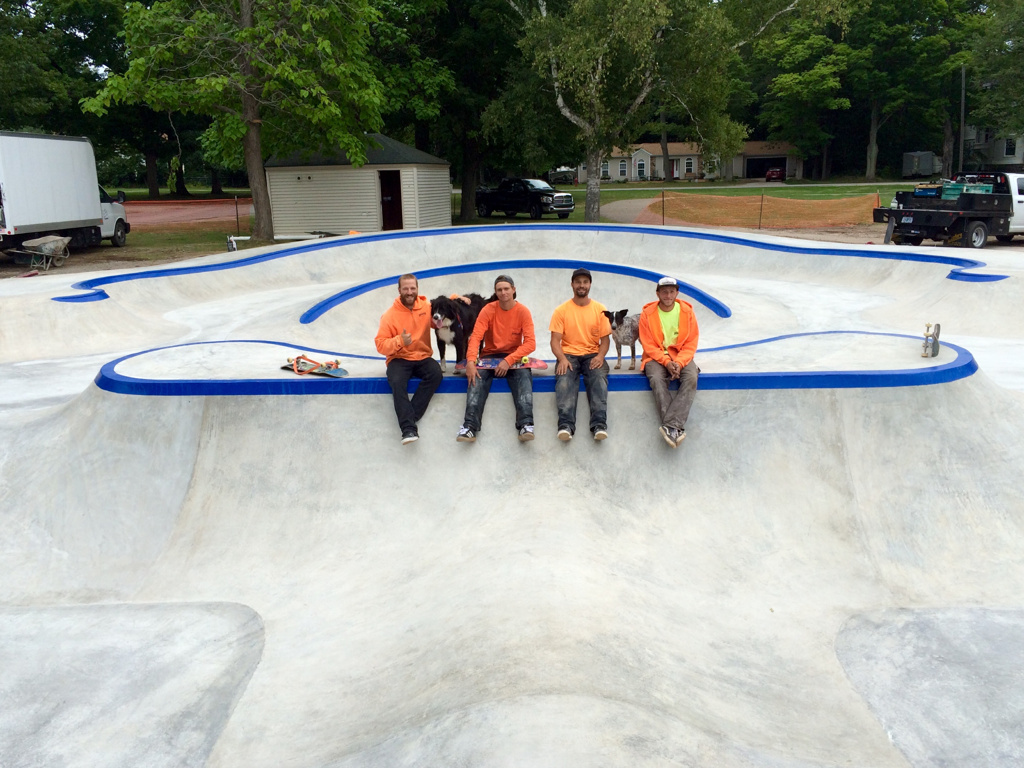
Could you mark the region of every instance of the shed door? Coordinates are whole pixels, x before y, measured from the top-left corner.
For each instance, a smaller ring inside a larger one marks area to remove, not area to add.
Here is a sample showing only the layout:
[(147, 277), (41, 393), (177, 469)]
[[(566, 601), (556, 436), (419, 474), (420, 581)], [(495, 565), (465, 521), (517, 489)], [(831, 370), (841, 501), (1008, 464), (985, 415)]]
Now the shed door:
[(396, 170), (378, 171), (379, 177), (382, 217), (382, 227), (383, 231), (403, 229), (403, 220), (400, 171)]

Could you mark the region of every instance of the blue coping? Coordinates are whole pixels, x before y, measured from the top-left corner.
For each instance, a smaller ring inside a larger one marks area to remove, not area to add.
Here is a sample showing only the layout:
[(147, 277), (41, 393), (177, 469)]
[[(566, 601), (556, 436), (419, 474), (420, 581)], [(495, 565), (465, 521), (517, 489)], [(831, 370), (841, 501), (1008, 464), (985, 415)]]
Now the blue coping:
[(57, 297), (52, 300), (64, 302), (85, 302), (102, 300), (110, 297), (101, 287), (129, 281), (203, 273), (238, 268), (325, 249), (343, 247), (364, 243), (420, 237), (455, 237), (481, 232), (534, 230), (540, 225), (547, 230), (584, 231), (627, 233), (708, 241), (755, 248), (772, 252), (899, 260), (948, 265), (954, 267), (946, 278), (972, 282), (988, 282), (1006, 279), (1006, 275), (967, 274), (963, 270), (984, 268), (987, 264), (973, 259), (917, 253), (910, 249), (888, 252), (822, 247), (807, 247), (777, 243), (764, 243), (736, 236), (715, 233), (681, 231), (631, 225), (571, 224), (507, 224), (378, 233), (320, 240), (271, 252), (214, 264), (158, 269), (94, 278), (73, 284), (72, 288), (92, 293)]
[[(583, 260), (557, 259), (513, 259), (488, 262), (480, 262), (420, 270), (416, 272), (417, 277), (423, 279), (440, 276), (486, 271), (509, 271), (517, 269), (555, 269), (572, 270), (583, 267), (593, 272), (603, 272), (633, 277), (654, 283), (665, 273), (633, 267)], [(396, 286), (400, 275), (396, 274), (351, 287), (321, 301), (301, 315), (300, 322), (304, 324), (312, 323), (335, 306), (372, 290)], [(718, 316), (724, 318), (731, 317), (732, 313), (727, 305), (698, 288), (677, 278), (680, 293), (687, 295), (707, 307)]]
[[(275, 341), (239, 340), (218, 342), (197, 342), (153, 349), (127, 355), (105, 364), (95, 379), (96, 385), (103, 390), (120, 394), (152, 396), (345, 395), (391, 394), (386, 377), (353, 377), (340, 379), (306, 376), (289, 379), (175, 379), (169, 380), (141, 379), (117, 373), (116, 368), (119, 363), (150, 352), (206, 344), (267, 344), (340, 358), (384, 360), (376, 357), (341, 353)], [(972, 375), (979, 368), (972, 354), (964, 348), (943, 342), (944, 346), (957, 352), (953, 361), (932, 367), (908, 370), (728, 373), (704, 373), (700, 375), (698, 387), (701, 391), (723, 390), (863, 388), (923, 386), (952, 382)], [(849, 331), (793, 334), (698, 351), (704, 353), (768, 343), (794, 337), (835, 334), (852, 334), (913, 339), (920, 342), (921, 337), (898, 334)], [(649, 391), (645, 374), (610, 374), (608, 382), (610, 391)], [(438, 393), (465, 393), (467, 385), (464, 377), (446, 376), (438, 389)], [(534, 392), (554, 392), (555, 376), (540, 374), (533, 377)], [(491, 391), (508, 392), (508, 383), (496, 378)]]

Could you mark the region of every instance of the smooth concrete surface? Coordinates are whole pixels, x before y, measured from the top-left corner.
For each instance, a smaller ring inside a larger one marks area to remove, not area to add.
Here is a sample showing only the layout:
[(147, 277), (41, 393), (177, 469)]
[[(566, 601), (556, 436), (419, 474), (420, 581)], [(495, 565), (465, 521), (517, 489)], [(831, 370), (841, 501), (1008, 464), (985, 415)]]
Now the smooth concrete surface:
[[(836, 246), (653, 228), (522, 225), (356, 238), (249, 254), (239, 267), (223, 255), (141, 275), (50, 276), (0, 284), (0, 648), (0, 765), (407, 766), (671, 766), (745, 768), (1016, 766), (1024, 759), (1022, 643), (1024, 507), (1018, 488), (1024, 457), (1021, 267), (1006, 256), (979, 267), (941, 261), (990, 254), (951, 249)], [(568, 298), (572, 263), (595, 264), (594, 299), (633, 312), (655, 297), (649, 275), (672, 274), (693, 286), (702, 335), (697, 358), (705, 376), (678, 451), (660, 440), (651, 396), (637, 372), (617, 372), (609, 399), (609, 440), (558, 442), (549, 375), (536, 377), (537, 440), (519, 444), (508, 394), (494, 389), (475, 445), (454, 442), (465, 404), (463, 379), (449, 377), (420, 424), (421, 441), (402, 447), (372, 339), (400, 273), (449, 269), (421, 280), (421, 293), (488, 292), (495, 273), (510, 272), (538, 327), (539, 356), (550, 358), (546, 325), (553, 307)], [(338, 355), (352, 374), (342, 389), (297, 390), (299, 378), (278, 369), (293, 347)], [(924, 323), (941, 322), (944, 347), (938, 358), (920, 358)], [(1006, 278), (977, 283), (953, 274)]]

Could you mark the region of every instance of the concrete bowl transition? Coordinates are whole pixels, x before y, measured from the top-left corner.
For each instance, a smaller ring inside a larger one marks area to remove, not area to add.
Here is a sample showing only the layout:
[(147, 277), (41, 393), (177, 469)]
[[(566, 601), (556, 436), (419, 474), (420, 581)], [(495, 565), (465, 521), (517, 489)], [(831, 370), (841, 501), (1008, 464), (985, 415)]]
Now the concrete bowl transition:
[[(523, 224), (352, 236), (198, 259), (168, 268), (0, 281), (0, 766), (309, 766), (686, 766), (690, 768), (894, 768), (1019, 766), (1024, 760), (1024, 317), (1023, 266), (992, 248), (980, 263), (951, 248), (848, 246), (657, 227)], [(592, 297), (613, 310), (641, 311), (661, 274), (679, 278), (700, 322), (700, 388), (679, 450), (663, 443), (646, 379), (625, 357), (610, 379), (608, 441), (556, 440), (552, 368), (534, 373), (537, 440), (518, 443), (507, 386), (496, 382), (476, 444), (455, 443), (465, 404), (465, 379), (448, 372), (411, 445), (402, 447), (374, 335), (402, 272), (417, 273), (422, 295), (491, 291), (495, 275), (509, 272), (537, 327), (539, 357), (552, 360), (546, 327), (553, 308), (570, 297), (570, 272), (579, 265), (594, 272)], [(295, 352), (343, 361), (346, 379), (298, 377), (279, 368)], [(926, 322), (943, 326), (938, 357), (921, 357)]]

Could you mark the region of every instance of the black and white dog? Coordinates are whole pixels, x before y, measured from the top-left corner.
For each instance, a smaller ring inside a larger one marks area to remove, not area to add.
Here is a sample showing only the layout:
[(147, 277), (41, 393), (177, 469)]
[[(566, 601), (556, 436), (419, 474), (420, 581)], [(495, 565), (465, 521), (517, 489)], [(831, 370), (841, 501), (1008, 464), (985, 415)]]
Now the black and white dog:
[(473, 330), (479, 312), (488, 301), (478, 294), (470, 293), (464, 296), (470, 300), (468, 304), (460, 299), (453, 299), (446, 296), (439, 296), (431, 301), (432, 326), (435, 330), (441, 371), (446, 371), (446, 343), (455, 346), (456, 355), (455, 362), (466, 359), (467, 353), (466, 347)]
[(623, 309), (616, 312), (605, 311), (603, 314), (607, 316), (610, 322), (617, 352), (617, 361), (614, 369), (621, 368), (622, 347), (630, 346), (631, 358), (629, 370), (635, 370), (636, 344), (639, 334), (639, 314), (626, 317), (629, 309)]

